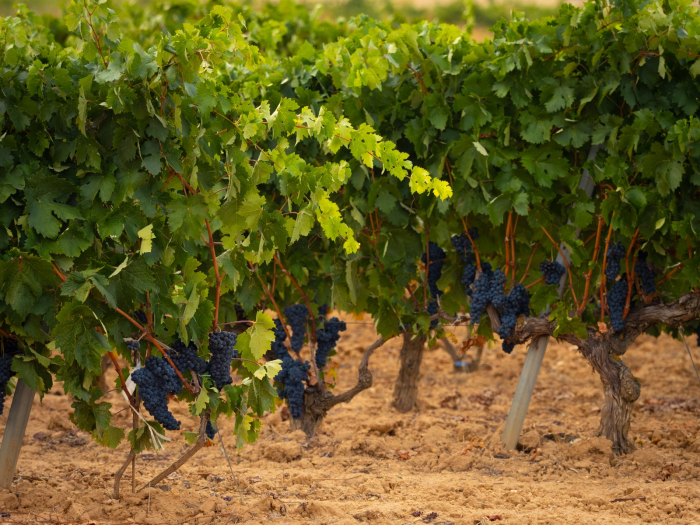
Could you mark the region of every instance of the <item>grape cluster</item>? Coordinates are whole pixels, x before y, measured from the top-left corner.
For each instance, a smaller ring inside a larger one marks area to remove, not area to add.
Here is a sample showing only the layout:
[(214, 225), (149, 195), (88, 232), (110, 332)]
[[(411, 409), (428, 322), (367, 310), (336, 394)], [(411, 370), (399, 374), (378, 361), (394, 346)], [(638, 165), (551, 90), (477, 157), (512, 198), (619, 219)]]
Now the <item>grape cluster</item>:
[(318, 317), (321, 318), (325, 318), (328, 313), (328, 306), (327, 304), (323, 304), (318, 307)]
[(216, 431), (211, 423), (211, 421), (208, 421), (206, 427), (206, 431), (205, 429), (206, 434), (209, 439), (213, 440), (216, 434)]
[(615, 280), (620, 272), (620, 261), (625, 255), (625, 247), (620, 241), (609, 246), (606, 257), (606, 262), (605, 275), (610, 281)]
[(221, 390), (224, 386), (232, 383), (231, 373), (231, 360), (238, 357), (238, 352), (233, 348), (237, 341), (237, 335), (232, 332), (221, 331), (223, 332), (213, 332), (209, 334), (209, 349), (211, 353), (211, 357), (209, 363), (209, 373), (218, 390)]
[(506, 353), (511, 353), (515, 345), (504, 340), (508, 337), (511, 336), (516, 326), (518, 317), (523, 315), (530, 316), (530, 296), (528, 291), (522, 284), (518, 283), (513, 288), (507, 296), (503, 295), (494, 298), (494, 303), (500, 314), (501, 324), (496, 332), (503, 339), (502, 348)]
[(198, 356), (197, 352), (197, 348), (193, 342), (186, 346), (182, 341), (178, 340), (171, 345), (171, 350), (167, 351), (169, 356), (178, 370), (184, 373), (189, 370), (196, 372), (198, 374), (203, 374), (208, 371), (209, 365), (206, 361)]
[(245, 320), (246, 318), (245, 312), (243, 308), (240, 304), (234, 304), (234, 309), (235, 315), (237, 320)]
[(275, 334), (275, 339), (272, 343), (271, 348), (274, 352), (277, 359), (283, 360), (284, 358), (289, 356), (286, 346), (283, 344), (286, 339), (286, 334), (283, 327), (282, 322), (278, 319), (274, 319), (275, 328), (273, 330), (274, 336)]
[(638, 254), (638, 260), (635, 265), (634, 269), (638, 276), (639, 276), (642, 288), (645, 294), (652, 294), (656, 292), (656, 284), (655, 279), (657, 272), (650, 265), (647, 261), (648, 254), (641, 250)]
[(0, 413), (1, 415), (4, 409), (5, 393), (6, 386), (15, 373), (11, 368), (13, 358), (21, 352), (16, 340), (9, 338), (0, 337)]
[(446, 255), (443, 249), (433, 242), (429, 242), (428, 254), (424, 253), (422, 254), (421, 259), (424, 264), (427, 264), (428, 259), (427, 255), (429, 255), (430, 265), (428, 269), (427, 280), (429, 289), (433, 297), (438, 298), (443, 292), (438, 288), (437, 283), (441, 276)]
[(134, 312), (134, 316), (138, 322), (142, 324), (142, 325), (146, 325), (147, 323), (147, 317), (143, 311), (142, 310), (138, 310)]
[(493, 303), (494, 300), (503, 295), (503, 288), (506, 281), (505, 275), (503, 271), (499, 269), (492, 271), (490, 265), (484, 264), (482, 267), (482, 272), (477, 278), (474, 283), (471, 298), (471, 304), (470, 311), (472, 323), (477, 324), (485, 311), (489, 303)]
[[(471, 286), (474, 282), (477, 270), (476, 263), (476, 258), (473, 252), (472, 244), (465, 233), (451, 238), (451, 243), (461, 258), (464, 265), (463, 273), (461, 279), (462, 284), (467, 295), (471, 297)], [(478, 230), (474, 228), (469, 230), (469, 234), (473, 240), (478, 239)]]
[(620, 280), (615, 282), (609, 291), (606, 296), (607, 304), (609, 312), (611, 324), (615, 332), (622, 332), (624, 329), (623, 313), (628, 291), (628, 286), (626, 280)]
[(302, 418), (304, 395), (305, 388), (304, 383), (307, 377), (307, 371), (311, 368), (308, 362), (302, 363), (288, 355), (283, 358), (282, 369), (274, 379), (283, 385), (283, 389), (278, 389), (278, 394), (281, 399), (287, 399), (291, 416), (295, 419)]
[(300, 352), (303, 346), (306, 333), (306, 324), (309, 313), (308, 308), (302, 304), (296, 304), (287, 307), (283, 310), (288, 322), (292, 329), (291, 344), (292, 349), (296, 352)]
[(318, 328), (316, 337), (317, 343), (317, 347), (315, 357), (316, 364), (319, 369), (325, 368), (328, 356), (335, 347), (340, 337), (340, 332), (345, 331), (347, 327), (345, 322), (341, 321), (338, 318), (334, 317), (325, 322), (323, 328)]
[(131, 376), (133, 381), (139, 388), (139, 395), (143, 401), (145, 409), (167, 430), (180, 430), (180, 424), (168, 409), (168, 396), (170, 392), (176, 395), (182, 391), (182, 384), (174, 370), (166, 360), (159, 357), (151, 356), (146, 359), (146, 366), (132, 372)]
[(127, 349), (127, 350), (131, 353), (134, 364), (137, 360), (138, 354), (140, 347), (140, 342), (137, 340), (129, 340), (125, 341)]
[(543, 261), (540, 265), (540, 270), (545, 280), (545, 284), (550, 285), (558, 284), (565, 272), (565, 267), (557, 261)]

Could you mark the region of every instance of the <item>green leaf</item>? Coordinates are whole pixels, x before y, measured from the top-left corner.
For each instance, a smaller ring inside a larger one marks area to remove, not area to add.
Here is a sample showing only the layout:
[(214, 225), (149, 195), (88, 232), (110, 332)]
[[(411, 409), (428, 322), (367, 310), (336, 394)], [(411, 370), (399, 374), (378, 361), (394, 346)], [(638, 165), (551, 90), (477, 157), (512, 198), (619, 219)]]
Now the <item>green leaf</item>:
[(307, 205), (298, 212), (296, 219), (294, 223), (294, 228), (291, 235), (290, 243), (294, 243), (301, 237), (308, 236), (313, 226), (315, 221), (311, 205)]
[(257, 361), (271, 348), (271, 344), (275, 339), (273, 330), (275, 326), (274, 322), (270, 316), (262, 311), (257, 311), (255, 323), (246, 331), (250, 338), (249, 349), (252, 360)]

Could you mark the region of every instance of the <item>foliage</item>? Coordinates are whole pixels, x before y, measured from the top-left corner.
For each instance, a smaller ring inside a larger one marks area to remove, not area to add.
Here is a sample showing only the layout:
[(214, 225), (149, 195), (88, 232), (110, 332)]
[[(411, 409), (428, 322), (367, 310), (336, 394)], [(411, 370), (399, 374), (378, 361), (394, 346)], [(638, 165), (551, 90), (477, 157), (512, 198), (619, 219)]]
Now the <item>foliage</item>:
[[(698, 180), (695, 175), (698, 95), (694, 81), (700, 49), (694, 23), (699, 12), (690, 3), (673, 1), (662, 4), (626, 2), (614, 7), (591, 1), (582, 8), (563, 5), (556, 17), (528, 23), (520, 14), (496, 24), (494, 41), (476, 45), (452, 26), (423, 23), (397, 28), (361, 16), (350, 22), (347, 35), (323, 46), (314, 56), (293, 56), (252, 73), (239, 70), (232, 74), (233, 86), (266, 79), (268, 98), (283, 79), (295, 79), (297, 97), (347, 116), (356, 127), (368, 122), (410, 155), (410, 160), (434, 176), (449, 180), (455, 195), (443, 203), (427, 195), (415, 199), (401, 182), (377, 176), (369, 166), (356, 165), (342, 202), (347, 223), (360, 234), (360, 255), (332, 255), (317, 271), (301, 272), (314, 266), (327, 247), (285, 254), (285, 264), (304, 286), (343, 310), (370, 311), (384, 337), (395, 334), (401, 325), (420, 331), (429, 328), (423, 298), (429, 297), (419, 260), (429, 239), (448, 249), (451, 237), (469, 225), (482, 231), (477, 246), (481, 259), (505, 270), (509, 287), (528, 278), (524, 268), (529, 261), (533, 269), (556, 256), (559, 243), (571, 254), (571, 284), (565, 291), (563, 307), (554, 309), (551, 316), (576, 332), (607, 317), (599, 301), (613, 284), (601, 280), (606, 242), (632, 246), (621, 263), (630, 279), (625, 308), (655, 299), (637, 290), (632, 277), (637, 251), (643, 247), (653, 268), (665, 273), (677, 269), (655, 297), (670, 301), (691, 290), (700, 279), (697, 272)], [(451, 314), (469, 308), (457, 255), (454, 251), (440, 281), (442, 309)], [(555, 289), (541, 285), (532, 291), (533, 314), (543, 313), (558, 297)], [(597, 187), (593, 200), (576, 188), (584, 170), (589, 169)], [(601, 145), (595, 160), (587, 160), (588, 152)], [(479, 331), (490, 336), (490, 324), (484, 321)], [(606, 229), (596, 238), (598, 227)]]
[[(0, 329), (28, 347), (23, 355), (14, 357), (12, 369), (43, 396), (57, 378), (74, 398), (74, 422), (104, 445), (116, 447), (125, 432), (111, 425), (111, 407), (96, 384), (103, 356), (118, 354), (134, 366), (134, 355), (126, 347), (125, 338), (142, 338), (149, 343), (145, 354), (164, 355), (165, 342), (194, 342), (202, 356), (209, 355), (207, 334), (236, 319), (233, 303), (242, 302), (253, 312), (256, 308), (245, 288), (261, 264), (269, 263), (278, 249), (286, 251), (317, 225), (324, 242), (339, 242), (338, 250), (357, 251), (358, 243), (335, 201), (350, 177), (349, 158), (365, 164), (378, 163), (394, 178), (410, 185), (413, 191), (450, 196), (449, 187), (417, 168), (390, 142), (382, 140), (368, 124), (354, 129), (347, 120), (320, 107), (315, 110), (283, 97), (252, 103), (260, 93), (231, 86), (229, 72), (240, 67), (252, 72), (269, 59), (247, 39), (245, 17), (224, 6), (212, 6), (198, 19), (174, 21), (175, 11), (166, 15), (170, 29), (163, 33), (156, 24), (139, 24), (139, 17), (121, 18), (101, 1), (72, 2), (62, 22), (40, 18), (21, 7), (16, 16), (0, 19), (0, 33), (6, 36), (0, 56), (3, 86), (0, 96), (0, 250)], [(274, 406), (274, 390), (269, 382), (279, 368), (258, 364), (273, 339), (271, 318), (258, 310), (249, 329), (238, 338), (235, 368), (243, 382), (217, 390), (209, 375), (177, 370), (185, 387), (178, 397), (189, 403), (192, 415), (235, 417), (238, 445), (256, 438), (262, 414)], [(347, 160), (308, 163), (300, 142), (334, 154), (348, 150)], [(279, 197), (286, 201), (287, 214), (277, 212)], [(130, 436), (131, 445), (142, 447), (142, 436)], [(145, 311), (146, 322), (137, 321)]]

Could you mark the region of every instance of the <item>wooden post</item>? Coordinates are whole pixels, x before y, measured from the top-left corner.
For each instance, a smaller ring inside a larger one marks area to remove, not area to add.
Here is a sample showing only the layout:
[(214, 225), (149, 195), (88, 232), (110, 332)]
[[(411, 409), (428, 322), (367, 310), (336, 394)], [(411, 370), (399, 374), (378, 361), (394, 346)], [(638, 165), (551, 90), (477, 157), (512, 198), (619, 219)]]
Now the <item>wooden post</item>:
[[(549, 340), (549, 336), (541, 336), (534, 339), (529, 346), (528, 351), (505, 426), (501, 440), (508, 451), (516, 448), (538, 376)], [(578, 188), (584, 190), (588, 197), (592, 196), (595, 186), (594, 181), (587, 170), (583, 170)], [(566, 287), (567, 273), (562, 276), (558, 291), (561, 298)], [(587, 160), (594, 159), (602, 146), (591, 146)], [(570, 254), (562, 244), (561, 249), (570, 263)], [(564, 261), (560, 253), (556, 260), (562, 265)], [(577, 227), (577, 238), (580, 232)]]
[(36, 391), (27, 386), (23, 380), (19, 378), (13, 397), (10, 411), (0, 447), (0, 489), (10, 489), (12, 484), (17, 463)]

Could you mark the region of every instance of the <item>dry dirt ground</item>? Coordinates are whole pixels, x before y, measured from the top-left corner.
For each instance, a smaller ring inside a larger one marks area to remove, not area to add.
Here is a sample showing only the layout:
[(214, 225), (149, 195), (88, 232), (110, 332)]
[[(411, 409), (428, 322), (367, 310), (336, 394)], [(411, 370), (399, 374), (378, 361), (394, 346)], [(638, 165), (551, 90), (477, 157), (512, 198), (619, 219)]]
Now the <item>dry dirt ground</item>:
[[(69, 424), (69, 402), (56, 388), (34, 407), (11, 491), (0, 492), (0, 523), (205, 523), (424, 524), (583, 524), (700, 523), (700, 421), (700, 388), (683, 344), (663, 336), (659, 341), (644, 337), (623, 358), (643, 384), (630, 432), (638, 448), (632, 455), (612, 457), (608, 440), (595, 437), (603, 395), (598, 377), (571, 346), (553, 343), (548, 349), (521, 440), (527, 451), (506, 452), (498, 442), (526, 352), (521, 346), (509, 357), (496, 348), (485, 351), (482, 369), (473, 374), (455, 373), (449, 356), (439, 348), (427, 352), (423, 363), (418, 408), (404, 415), (390, 408), (392, 388), (398, 370), (399, 340), (391, 341), (375, 353), (370, 365), (375, 385), (348, 404), (333, 409), (316, 437), (308, 442), (300, 432), (292, 432), (281, 411), (266, 416), (260, 441), (235, 453), (230, 421), (223, 424), (225, 440), (243, 496), (238, 493), (220, 446), (207, 447), (159, 487), (132, 496), (130, 470), (124, 476), (121, 501), (111, 499), (113, 476), (128, 452), (124, 445), (115, 452), (102, 448)], [(351, 325), (339, 346), (339, 389), (352, 385), (363, 349), (376, 338), (371, 325)], [(188, 448), (180, 433), (170, 433), (173, 440), (162, 453), (141, 455), (137, 462), (137, 482), (144, 483)], [(196, 424), (181, 407), (175, 413), (191, 431)], [(114, 392), (108, 396), (117, 412), (126, 402)], [(125, 429), (131, 425), (125, 410), (114, 420)], [(696, 361), (700, 361), (700, 349), (690, 340)], [(8, 409), (0, 419), (0, 430), (4, 430)]]

